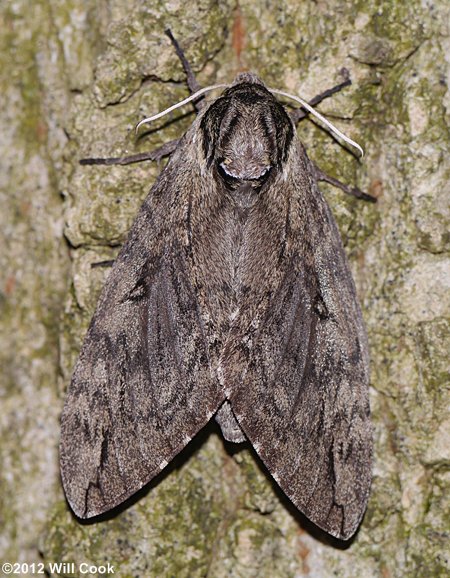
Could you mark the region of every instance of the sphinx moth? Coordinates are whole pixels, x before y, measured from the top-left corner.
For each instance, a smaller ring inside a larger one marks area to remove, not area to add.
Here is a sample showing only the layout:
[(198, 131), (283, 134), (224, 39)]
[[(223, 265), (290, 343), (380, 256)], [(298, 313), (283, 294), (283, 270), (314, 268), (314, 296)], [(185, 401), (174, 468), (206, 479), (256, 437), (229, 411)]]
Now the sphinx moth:
[(372, 438), (368, 395), (368, 348), (358, 300), (336, 224), (318, 186), (317, 172), (296, 135), (294, 122), (282, 104), (254, 74), (244, 72), (216, 99), (204, 106), (176, 148), (142, 206), (106, 282), (75, 367), (62, 415), (61, 454), (62, 478), (68, 502), (79, 518), (94, 517), (120, 504), (156, 476), (214, 416), (226, 439), (234, 442), (249, 441), (277, 483), (296, 507), (318, 526), (341, 540), (353, 536), (365, 511), (371, 479)]

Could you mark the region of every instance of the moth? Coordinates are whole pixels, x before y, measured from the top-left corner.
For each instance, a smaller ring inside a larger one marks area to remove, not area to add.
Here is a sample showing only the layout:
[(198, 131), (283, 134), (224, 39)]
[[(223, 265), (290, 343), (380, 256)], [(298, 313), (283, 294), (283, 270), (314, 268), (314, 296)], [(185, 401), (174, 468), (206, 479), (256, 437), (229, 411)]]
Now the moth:
[(296, 135), (295, 124), (288, 111), (253, 73), (243, 73), (213, 101), (204, 106), (178, 145), (143, 204), (105, 284), (78, 359), (62, 413), (61, 436), (61, 473), (67, 499), (76, 516), (89, 519), (115, 507), (153, 479), (213, 417), (218, 423), (226, 441), (249, 441), (276, 482), (297, 508), (315, 524), (337, 538), (347, 539), (355, 533), (366, 508), (371, 478), (372, 437), (368, 402), (368, 346), (357, 296), (336, 224), (318, 186), (318, 173)]

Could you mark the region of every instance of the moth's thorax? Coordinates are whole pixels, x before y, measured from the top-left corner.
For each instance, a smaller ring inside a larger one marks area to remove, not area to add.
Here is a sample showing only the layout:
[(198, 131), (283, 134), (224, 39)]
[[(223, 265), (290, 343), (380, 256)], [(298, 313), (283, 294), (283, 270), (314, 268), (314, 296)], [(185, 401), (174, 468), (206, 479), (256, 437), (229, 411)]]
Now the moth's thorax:
[(258, 192), (273, 173), (281, 169), (288, 156), (294, 133), (294, 127), (284, 108), (266, 88), (256, 76), (248, 72), (238, 76), (234, 84), (206, 110), (201, 122), (204, 155), (208, 166), (212, 168), (218, 180), (238, 198), (241, 190), (247, 198), (250, 191)]

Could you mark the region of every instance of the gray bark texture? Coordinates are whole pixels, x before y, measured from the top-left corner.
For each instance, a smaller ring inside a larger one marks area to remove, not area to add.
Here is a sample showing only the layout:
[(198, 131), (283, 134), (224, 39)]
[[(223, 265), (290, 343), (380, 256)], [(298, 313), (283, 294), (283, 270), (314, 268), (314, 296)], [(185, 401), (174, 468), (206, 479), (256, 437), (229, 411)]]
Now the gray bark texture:
[[(186, 2), (149, 0), (4, 0), (0, 5), (0, 236), (0, 362), (0, 562), (43, 563), (49, 576), (95, 576), (93, 569), (82, 575), (79, 564), (112, 564), (119, 577), (352, 578), (446, 577), (450, 575), (450, 440), (448, 359), (449, 343), (449, 211), (450, 12), (447, 0), (286, 1), (240, 0)], [(342, 67), (349, 69), (353, 85), (317, 107), (366, 150), (361, 163), (311, 120), (304, 120), (297, 129), (311, 156), (325, 171), (378, 197), (376, 206), (346, 196), (327, 185), (322, 186), (336, 217), (349, 256), (368, 331), (371, 354), (371, 401), (375, 434), (375, 465), (370, 505), (355, 540), (343, 546), (312, 529), (275, 487), (250, 449), (233, 449), (213, 426), (206, 428), (164, 473), (121, 512), (101, 522), (80, 524), (70, 512), (61, 489), (58, 464), (59, 416), (72, 368), (108, 269), (90, 265), (115, 256), (140, 205), (161, 168), (156, 162), (120, 167), (80, 167), (79, 159), (88, 156), (117, 156), (150, 150), (184, 133), (194, 117), (189, 106), (154, 124), (143, 138), (134, 139), (135, 122), (188, 96), (182, 68), (164, 32), (170, 26), (203, 85), (231, 81), (239, 70), (253, 70), (270, 86), (309, 98), (339, 82)], [(76, 568), (55, 569), (56, 562), (73, 562)], [(15, 575), (34, 575), (24, 565)]]

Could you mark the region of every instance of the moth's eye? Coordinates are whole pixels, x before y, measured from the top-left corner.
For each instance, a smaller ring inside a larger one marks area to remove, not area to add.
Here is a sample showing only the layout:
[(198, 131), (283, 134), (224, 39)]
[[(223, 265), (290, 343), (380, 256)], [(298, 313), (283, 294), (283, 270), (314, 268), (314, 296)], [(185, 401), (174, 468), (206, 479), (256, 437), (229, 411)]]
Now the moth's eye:
[(267, 175), (271, 169), (271, 168), (270, 164), (269, 166), (263, 167), (262, 171), (259, 176), (259, 178), (263, 177)]
[(220, 170), (221, 169), (228, 176), (233, 178), (237, 178), (235, 174), (233, 174), (232, 163), (230, 159), (226, 159), (219, 163)]
[(234, 173), (230, 164), (229, 160), (226, 159), (222, 161), (218, 160), (217, 165), (218, 171), (221, 176), (227, 183), (232, 184), (238, 181), (238, 177)]
[(259, 160), (251, 159), (244, 159), (234, 160), (226, 158), (218, 164), (219, 169), (225, 177), (232, 179), (251, 181), (256, 181), (267, 177), (272, 167), (268, 164), (263, 165)]

